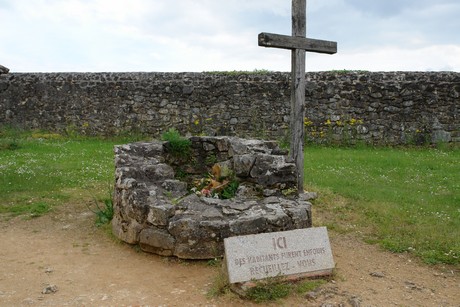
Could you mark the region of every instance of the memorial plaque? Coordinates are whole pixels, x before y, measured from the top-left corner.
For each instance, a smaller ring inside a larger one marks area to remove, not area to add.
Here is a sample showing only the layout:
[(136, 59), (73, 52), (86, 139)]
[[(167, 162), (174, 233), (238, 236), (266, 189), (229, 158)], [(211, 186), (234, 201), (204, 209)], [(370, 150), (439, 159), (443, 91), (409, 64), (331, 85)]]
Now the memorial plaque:
[(237, 283), (266, 278), (268, 277), (298, 275), (299, 277), (306, 276), (313, 276), (331, 274), (335, 265), (333, 259), (326, 227), (300, 229), (289, 231), (257, 234), (255, 235), (237, 236), (224, 239), (225, 256), (229, 279), (229, 283)]

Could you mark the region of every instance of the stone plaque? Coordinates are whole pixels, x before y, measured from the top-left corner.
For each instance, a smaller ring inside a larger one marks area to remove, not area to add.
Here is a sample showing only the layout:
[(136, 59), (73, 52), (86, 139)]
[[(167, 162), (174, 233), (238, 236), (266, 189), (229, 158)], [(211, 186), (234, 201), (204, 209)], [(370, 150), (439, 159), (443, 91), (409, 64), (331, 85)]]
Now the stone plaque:
[(326, 227), (318, 227), (279, 232), (257, 234), (251, 235), (231, 237), (224, 239), (225, 256), (229, 279), (229, 283), (237, 283), (277, 276), (285, 276), (296, 275), (300, 277), (330, 274), (335, 266), (330, 245)]

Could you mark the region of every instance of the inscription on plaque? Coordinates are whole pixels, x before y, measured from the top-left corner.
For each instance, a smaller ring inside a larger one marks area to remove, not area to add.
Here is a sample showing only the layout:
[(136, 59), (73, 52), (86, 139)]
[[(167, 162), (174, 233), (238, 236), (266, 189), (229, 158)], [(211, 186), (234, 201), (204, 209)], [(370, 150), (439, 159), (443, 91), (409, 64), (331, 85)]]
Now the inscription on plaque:
[(319, 227), (317, 228), (300, 229), (289, 231), (232, 237), (224, 239), (226, 265), (227, 265), (229, 279), (230, 283), (234, 283), (260, 279), (277, 276), (302, 275), (309, 276), (331, 274), (334, 264), (326, 227)]

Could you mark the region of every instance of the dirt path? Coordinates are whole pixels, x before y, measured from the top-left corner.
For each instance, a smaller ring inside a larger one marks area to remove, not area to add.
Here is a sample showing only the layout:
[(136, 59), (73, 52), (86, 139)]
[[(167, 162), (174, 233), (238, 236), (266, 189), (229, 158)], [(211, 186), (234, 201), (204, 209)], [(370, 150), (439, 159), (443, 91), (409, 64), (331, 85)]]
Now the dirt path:
[[(93, 216), (84, 205), (73, 205), (69, 204), (46, 216), (30, 220), (18, 218), (0, 221), (0, 306), (62, 306), (66, 305), (75, 306), (221, 306), (256, 305), (241, 300), (233, 295), (210, 299), (206, 294), (217, 274), (218, 268), (209, 266), (204, 262), (189, 262), (172, 260), (144, 253), (110, 238), (104, 231), (95, 227)], [(351, 236), (331, 234), (331, 241), (337, 268), (336, 278), (316, 292), (301, 296), (295, 295), (272, 305), (302, 306), (460, 306), (460, 272), (441, 267), (435, 268), (424, 265), (406, 255), (397, 255), (382, 251), (378, 247), (365, 244)], [(56, 293), (42, 294), (43, 289), (54, 284), (57, 288)]]

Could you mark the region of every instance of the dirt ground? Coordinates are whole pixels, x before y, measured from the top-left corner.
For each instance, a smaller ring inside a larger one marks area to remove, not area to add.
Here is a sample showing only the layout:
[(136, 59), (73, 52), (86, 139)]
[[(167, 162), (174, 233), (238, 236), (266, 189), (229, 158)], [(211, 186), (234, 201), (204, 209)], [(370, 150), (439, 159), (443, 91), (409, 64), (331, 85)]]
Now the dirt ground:
[[(116, 241), (100, 228), (95, 227), (93, 214), (83, 205), (67, 204), (42, 217), (26, 220), (22, 218), (0, 219), (0, 306), (216, 306), (256, 306), (257, 304), (241, 300), (235, 295), (226, 295), (216, 298), (209, 298), (206, 294), (217, 276), (219, 268), (210, 266), (205, 262), (178, 261), (141, 252), (133, 247)], [(353, 236), (330, 233), (332, 248), (337, 269), (333, 279), (316, 291), (305, 295), (294, 295), (270, 305), (279, 306), (460, 306), (460, 273), (448, 267), (430, 267), (405, 254), (394, 254), (380, 250), (377, 246), (365, 244)]]

